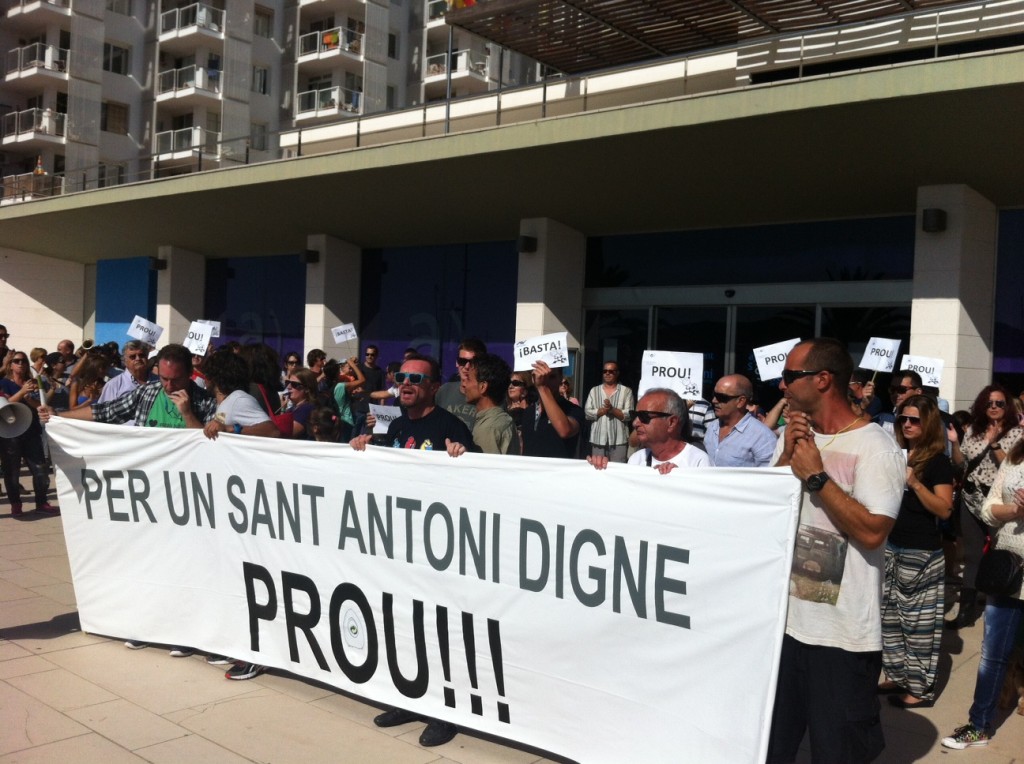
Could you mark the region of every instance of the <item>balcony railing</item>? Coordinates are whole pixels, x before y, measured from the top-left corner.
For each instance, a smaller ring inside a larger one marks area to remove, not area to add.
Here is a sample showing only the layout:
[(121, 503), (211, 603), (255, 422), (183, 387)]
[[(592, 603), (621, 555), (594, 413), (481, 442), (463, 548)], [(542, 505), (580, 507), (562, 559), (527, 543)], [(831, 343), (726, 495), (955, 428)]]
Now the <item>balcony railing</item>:
[(202, 3), (196, 3), (184, 7), (170, 10), (161, 14), (160, 29), (161, 34), (194, 26), (216, 32), (223, 32), (225, 12)]
[(40, 109), (36, 108), (22, 111), (9, 113), (3, 116), (2, 129), (3, 138), (28, 133), (38, 133), (61, 137), (65, 135), (66, 114), (57, 112), (51, 109)]
[(339, 87), (332, 87), (316, 90), (306, 91), (299, 94), (297, 116), (307, 115), (321, 111), (344, 111), (359, 114), (362, 93)]
[(158, 95), (185, 89), (194, 88), (216, 94), (221, 93), (220, 76), (220, 71), (216, 69), (211, 70), (193, 65), (184, 68), (166, 70), (159, 73), (158, 77), (157, 90)]
[(6, 72), (10, 73), (31, 68), (43, 68), (54, 71), (66, 72), (69, 52), (67, 49), (41, 43), (34, 43), (27, 46), (9, 50), (6, 57)]
[[(487, 77), (487, 58), (485, 54), (465, 50), (452, 54), (453, 65), (452, 69), (453, 73), (471, 72)], [(430, 77), (447, 73), (447, 63), (450, 55), (446, 52), (427, 56), (425, 60), (425, 76)]]
[[(35, 5), (40, 4), (40, 0), (10, 0), (7, 8), (11, 10), (18, 8), (23, 8), (28, 5)], [(41, 0), (41, 4), (61, 8), (68, 8), (70, 4), (70, 0)]]
[(156, 148), (155, 153), (159, 155), (195, 150), (207, 154), (218, 155), (221, 134), (198, 126), (157, 133), (155, 137)]
[(341, 27), (337, 27), (321, 32), (310, 32), (299, 37), (299, 56), (303, 56), (335, 50), (343, 50), (357, 55), (361, 53), (364, 34), (356, 31)]
[(428, 22), (445, 17), (448, 7), (448, 0), (430, 0), (427, 4), (427, 16)]
[(62, 194), (64, 189), (64, 180), (63, 176), (39, 175), (32, 173), (14, 175), (2, 177), (2, 195), (0, 201), (5, 202), (24, 201)]

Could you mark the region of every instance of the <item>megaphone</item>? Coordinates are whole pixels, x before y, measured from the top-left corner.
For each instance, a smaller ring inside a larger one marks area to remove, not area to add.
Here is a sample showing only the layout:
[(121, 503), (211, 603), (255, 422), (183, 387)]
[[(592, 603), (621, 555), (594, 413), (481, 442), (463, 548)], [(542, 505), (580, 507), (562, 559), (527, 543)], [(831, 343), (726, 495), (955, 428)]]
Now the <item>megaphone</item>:
[(0, 396), (0, 437), (7, 438), (15, 438), (27, 431), (32, 421), (32, 413), (28, 406), (21, 403), (11, 402), (5, 397)]

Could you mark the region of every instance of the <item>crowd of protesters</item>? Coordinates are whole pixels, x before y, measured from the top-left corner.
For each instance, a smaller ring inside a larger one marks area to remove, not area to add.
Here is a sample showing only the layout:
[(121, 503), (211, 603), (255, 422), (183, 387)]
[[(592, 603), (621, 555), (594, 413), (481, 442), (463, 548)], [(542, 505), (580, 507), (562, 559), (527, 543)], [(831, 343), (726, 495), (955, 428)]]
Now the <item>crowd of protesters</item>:
[[(686, 401), (668, 387), (645, 390), (638, 401), (614, 357), (603, 360), (601, 382), (583, 395), (559, 369), (537, 361), (531, 371), (514, 371), (475, 337), (461, 341), (450, 380), (434, 359), (408, 348), (401, 360), (382, 366), (378, 346), (366, 344), (363, 356), (330, 360), (322, 349), (279, 355), (267, 345), (229, 343), (201, 357), (176, 344), (153, 353), (142, 342), (79, 348), (64, 340), (56, 352), (12, 350), (7, 329), (0, 326), (0, 396), (28, 405), (33, 420), (23, 435), (0, 438), (4, 483), (15, 518), (24, 514), (19, 475), (23, 461), (32, 475), (36, 512), (59, 514), (46, 499), (50, 475), (43, 426), (53, 416), (146, 427), (196, 427), (214, 440), (222, 432), (349, 444), (361, 452), (369, 446), (446, 450), (452, 458), (468, 452), (585, 459), (600, 470), (616, 462), (671, 472), (676, 468), (787, 467), (803, 482), (801, 522), (790, 585), (791, 596), (769, 747), (769, 761), (790, 762), (808, 732), (813, 761), (869, 762), (883, 750), (878, 695), (901, 710), (932, 706), (940, 689), (938, 670), (943, 629), (972, 628), (983, 614), (983, 648), (969, 720), (941, 742), (953, 749), (983, 746), (990, 739), (1002, 686), (1021, 652), (1024, 606), (1022, 591), (986, 591), (975, 581), (986, 549), (1004, 549), (1024, 555), (1024, 416), (1021, 400), (997, 383), (982, 388), (969, 411), (953, 412), (915, 372), (895, 372), (886, 399), (874, 376), (854, 368), (846, 347), (831, 339), (800, 342), (789, 354), (779, 387), (783, 395), (768, 412), (757, 404), (751, 380), (735, 373), (716, 380), (709, 400)], [(429, 719), (420, 743), (444, 744), (458, 732), (450, 723)], [(813, 543), (830, 544), (842, 552), (838, 569), (827, 572), (808, 550)], [(229, 679), (250, 679), (264, 667), (210, 655), (210, 663), (231, 664)], [(401, 407), (385, 433), (376, 433), (371, 403)], [(415, 720), (413, 713), (392, 708), (374, 720), (383, 727)], [(171, 655), (190, 656), (193, 649), (178, 645)], [(815, 601), (802, 593), (814, 578)]]

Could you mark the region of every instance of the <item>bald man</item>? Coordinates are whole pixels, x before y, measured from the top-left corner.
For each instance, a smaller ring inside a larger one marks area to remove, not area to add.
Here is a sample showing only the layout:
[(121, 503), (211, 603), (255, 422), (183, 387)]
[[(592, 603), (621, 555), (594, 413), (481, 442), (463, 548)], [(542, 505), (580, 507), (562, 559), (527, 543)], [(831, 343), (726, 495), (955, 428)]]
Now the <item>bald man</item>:
[(775, 433), (748, 412), (746, 407), (753, 394), (751, 382), (744, 376), (735, 374), (722, 377), (716, 384), (711, 400), (716, 418), (708, 424), (703, 441), (712, 465), (718, 467), (757, 467), (769, 465), (777, 443)]

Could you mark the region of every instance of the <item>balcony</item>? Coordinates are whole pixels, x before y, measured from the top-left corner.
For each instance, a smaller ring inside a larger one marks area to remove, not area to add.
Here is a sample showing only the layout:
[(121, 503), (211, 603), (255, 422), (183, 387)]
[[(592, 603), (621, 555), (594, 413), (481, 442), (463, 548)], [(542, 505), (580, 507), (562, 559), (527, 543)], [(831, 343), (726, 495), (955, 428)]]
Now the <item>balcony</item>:
[[(327, 71), (338, 62), (339, 58), (357, 62), (362, 61), (363, 40), (364, 34), (347, 28), (336, 27), (322, 32), (311, 32), (300, 36), (298, 40), (298, 63), (303, 64), (303, 72)], [(323, 62), (322, 66), (309, 65), (316, 62)]]
[(64, 178), (59, 176), (31, 173), (17, 175), (3, 176), (2, 181), (2, 195), (0, 195), (0, 204), (10, 204), (63, 194)]
[(200, 170), (205, 162), (219, 163), (221, 134), (198, 126), (157, 133), (155, 137), (154, 160), (163, 169), (182, 166), (197, 162)]
[(297, 100), (298, 104), (296, 116), (296, 120), (341, 115), (361, 115), (361, 93), (340, 87), (332, 87), (318, 90), (306, 91), (298, 94)]
[(6, 15), (5, 26), (9, 24), (11, 29), (27, 30), (32, 31), (51, 21), (59, 22), (64, 21), (71, 16), (70, 0), (10, 0), (1, 7), (6, 8)]
[(434, 23), (443, 21), (448, 9), (448, 0), (428, 0), (426, 10), (426, 17), (428, 25)]
[(166, 70), (159, 73), (157, 81), (157, 102), (172, 100), (186, 105), (193, 105), (198, 102), (211, 99), (220, 100), (221, 86), (220, 70), (191, 65), (187, 67)]
[(66, 81), (69, 53), (68, 49), (41, 43), (35, 43), (24, 47), (8, 50), (5, 63), (6, 81), (10, 83), (21, 80), (33, 80), (32, 85), (37, 86), (40, 82), (34, 79), (36, 75)]
[(223, 40), (225, 27), (225, 11), (200, 3), (196, 3), (183, 7), (170, 10), (161, 14), (159, 25), (159, 40), (163, 50), (186, 51), (194, 47), (199, 40)]
[(2, 126), (2, 144), (16, 144), (20, 147), (31, 148), (64, 144), (65, 137), (66, 114), (57, 112), (51, 109), (41, 109), (35, 108), (3, 115)]

